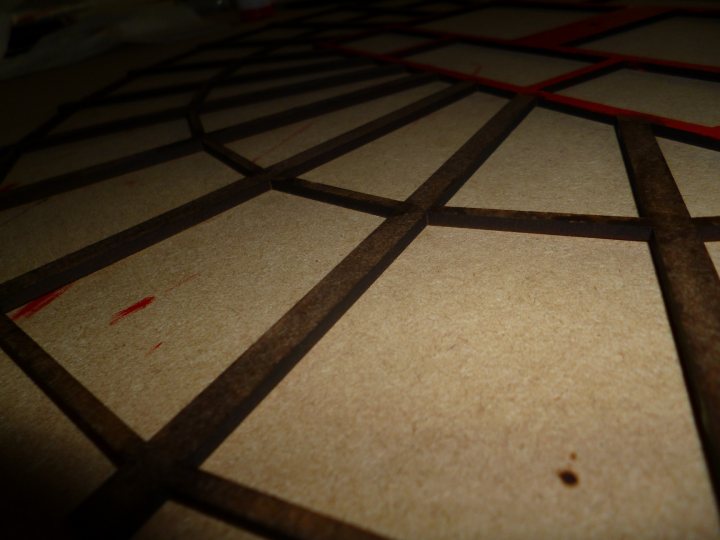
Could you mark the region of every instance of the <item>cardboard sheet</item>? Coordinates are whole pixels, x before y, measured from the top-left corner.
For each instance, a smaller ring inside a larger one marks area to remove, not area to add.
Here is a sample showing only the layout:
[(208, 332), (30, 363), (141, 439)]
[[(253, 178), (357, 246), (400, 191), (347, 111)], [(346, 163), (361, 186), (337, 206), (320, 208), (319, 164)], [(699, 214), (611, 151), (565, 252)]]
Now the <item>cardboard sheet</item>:
[(424, 27), (435, 30), (506, 39), (513, 39), (522, 37), (580, 20), (595, 15), (592, 11), (573, 10), (501, 7), (491, 7), (456, 16), (450, 17), (424, 25)]
[(303, 178), (358, 191), (401, 200), (405, 199), (459, 148), (496, 112), (504, 105), (505, 100), (488, 94), (476, 93), (345, 155), (304, 174)]
[(720, 125), (720, 83), (651, 72), (623, 69), (560, 91), (558, 93), (577, 98), (584, 99), (630, 110), (653, 114), (708, 126)]
[(150, 437), (234, 360), (335, 265), (380, 222), (380, 218), (275, 192), (267, 193), (79, 281), (45, 309), (31, 317), (18, 319), (18, 323), (65, 367), (143, 437)]
[(409, 57), (412, 61), (498, 80), (518, 85), (527, 85), (540, 82), (571, 71), (584, 67), (587, 63), (574, 60), (485, 47), (475, 45), (454, 44)]
[(631, 216), (637, 214), (630, 185), (614, 130), (612, 126), (541, 108), (535, 108), (450, 201), (449, 205), (486, 208)]
[(239, 179), (241, 175), (205, 153), (198, 153), (190, 156), (114, 178), (83, 188), (0, 212), (0, 258), (4, 262), (0, 269), (0, 282), (12, 278), (144, 221)]
[(716, 536), (718, 524), (707, 475), (648, 249), (644, 244), (479, 231), (428, 228), (204, 464), (208, 470), (395, 538), (708, 538)]

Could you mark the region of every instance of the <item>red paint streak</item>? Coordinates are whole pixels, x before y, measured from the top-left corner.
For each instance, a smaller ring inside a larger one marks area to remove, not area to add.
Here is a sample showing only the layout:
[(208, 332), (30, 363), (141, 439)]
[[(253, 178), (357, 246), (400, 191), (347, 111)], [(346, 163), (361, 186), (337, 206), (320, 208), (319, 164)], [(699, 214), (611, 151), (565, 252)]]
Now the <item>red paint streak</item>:
[(199, 273), (195, 273), (181, 279), (181, 280), (174, 285), (166, 289), (165, 292), (166, 294), (174, 290), (192, 280), (196, 278), (201, 274)]
[(18, 320), (24, 318), (29, 318), (36, 314), (58, 298), (72, 286), (70, 284), (38, 298), (28, 303), (24, 306), (16, 311), (11, 316), (11, 320)]
[(159, 342), (153, 346), (147, 351), (146, 356), (148, 356), (158, 349), (162, 346), (164, 342)]
[(148, 296), (128, 307), (114, 314), (110, 322), (110, 325), (116, 324), (118, 322), (122, 319), (134, 313), (146, 308), (155, 301), (155, 296)]
[(252, 160), (253, 164), (254, 163), (281, 147), (294, 138), (299, 135), (310, 127), (315, 121), (310, 121), (300, 126), (297, 130), (296, 130), (280, 141), (275, 145), (267, 149)]

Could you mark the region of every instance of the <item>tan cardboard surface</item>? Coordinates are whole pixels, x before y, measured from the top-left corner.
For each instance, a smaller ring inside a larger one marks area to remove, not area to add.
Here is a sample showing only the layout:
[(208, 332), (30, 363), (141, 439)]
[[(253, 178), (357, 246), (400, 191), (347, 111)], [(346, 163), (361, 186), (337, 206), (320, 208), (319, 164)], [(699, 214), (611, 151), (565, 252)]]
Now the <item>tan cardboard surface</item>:
[(310, 104), (320, 100), (384, 83), (402, 76), (400, 73), (396, 75), (336, 86), (330, 89), (325, 89), (301, 93), (286, 97), (228, 109), (209, 113), (202, 115), (201, 119), (206, 130), (210, 131), (223, 128), (253, 119), (283, 111), (298, 106)]
[(43, 527), (51, 531), (55, 521), (71, 510), (104, 481), (113, 472), (113, 466), (29, 378), (4, 353), (0, 352), (0, 474), (2, 478), (3, 530), (17, 522), (26, 532), (16, 537), (33, 538), (33, 527)]
[(280, 161), (327, 140), (439, 91), (448, 86), (444, 83), (436, 82), (348, 108), (240, 140), (229, 144), (228, 146), (254, 162), (264, 166)]
[(592, 16), (594, 12), (555, 9), (512, 8), (498, 7), (492, 7), (447, 18), (423, 26), (434, 30), (506, 39), (513, 39), (522, 37), (580, 20)]
[(638, 215), (614, 130), (612, 126), (541, 108), (535, 108), (448, 203), (449, 205), (486, 208), (616, 215)]
[(186, 120), (181, 119), (158, 124), (59, 145), (26, 153), (17, 162), (7, 177), (7, 185), (24, 185), (55, 176), (95, 165), (175, 142), (189, 137), (190, 133)]
[(211, 69), (206, 69), (186, 71), (169, 72), (143, 75), (129, 82), (112, 94), (122, 94), (128, 92), (133, 92), (166, 86), (200, 82), (207, 80), (220, 71), (219, 67)]
[(0, 212), (0, 259), (4, 262), (0, 267), (0, 282), (4, 281), (107, 237), (203, 195), (241, 177), (241, 175), (205, 153), (198, 153), (190, 156), (114, 178), (83, 188)]
[(718, 526), (712, 496), (683, 381), (648, 249), (641, 243), (437, 228), (424, 232), (206, 462), (205, 469), (396, 538), (715, 538)]
[[(318, 73), (313, 73), (281, 78), (261, 80), (254, 81), (249, 78), (236, 84), (217, 86), (209, 94), (210, 99), (239, 95), (264, 89), (282, 86), (315, 79), (323, 78), (361, 69), (357, 66), (353, 66), (349, 68), (338, 70), (325, 71)], [(263, 69), (267, 68), (271, 65), (266, 64)]]
[(409, 60), (439, 67), (519, 85), (527, 85), (539, 82), (588, 65), (583, 62), (539, 55), (472, 45), (455, 44), (409, 57)]
[(624, 69), (557, 92), (569, 96), (641, 112), (653, 114), (709, 126), (720, 125), (720, 83), (680, 77), (658, 73), (644, 72)]
[(674, 17), (583, 44), (582, 47), (595, 50), (700, 64), (720, 65), (720, 20), (694, 17)]
[(170, 108), (185, 106), (189, 104), (192, 98), (192, 93), (166, 95), (159, 98), (153, 98), (102, 106), (82, 109), (60, 124), (54, 131), (59, 132), (94, 125), (99, 123), (125, 119), (132, 116), (160, 111)]
[(227, 524), (219, 520), (177, 503), (169, 502), (162, 506), (133, 538), (135, 540), (155, 540), (161, 538), (165, 540), (195, 540), (201, 538), (221, 540), (253, 540), (263, 538), (256, 535)]
[(304, 178), (345, 188), (401, 200), (405, 199), (477, 131), (505, 103), (503, 99), (486, 94), (476, 93), (370, 143), (354, 151), (304, 174)]
[[(148, 438), (163, 425), (237, 357), (329, 271), (380, 222), (380, 218), (274, 192), (267, 193), (79, 281), (40, 313), (18, 321), (43, 347), (142, 436)], [(145, 301), (145, 307), (122, 318), (122, 311)]]
[(345, 43), (344, 45), (360, 50), (378, 53), (384, 53), (399, 49), (418, 45), (427, 41), (427, 39), (411, 36), (399, 34), (388, 33)]
[(658, 142), (683, 197), (685, 203), (691, 215), (696, 217), (720, 215), (720, 152), (707, 149), (662, 138), (658, 138)]

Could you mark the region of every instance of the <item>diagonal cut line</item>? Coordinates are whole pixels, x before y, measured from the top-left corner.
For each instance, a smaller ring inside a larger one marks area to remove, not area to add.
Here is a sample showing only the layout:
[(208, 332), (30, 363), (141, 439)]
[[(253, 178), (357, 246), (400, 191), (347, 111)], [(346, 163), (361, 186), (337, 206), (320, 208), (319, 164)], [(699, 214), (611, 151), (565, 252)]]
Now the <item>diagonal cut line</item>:
[[(228, 128), (212, 132), (199, 141), (191, 138), (161, 147), (144, 151), (133, 155), (50, 178), (0, 194), (0, 210), (2, 210), (75, 189), (187, 155), (199, 151), (201, 146), (208, 148), (207, 140), (213, 139), (217, 142), (226, 142), (290, 124), (302, 120), (311, 118), (422, 85), (434, 80), (434, 76), (414, 75), (338, 96), (263, 117)], [(222, 152), (216, 151), (214, 155)]]
[[(270, 181), (284, 177), (298, 175), (335, 158), (369, 141), (404, 125), (423, 115), (451, 102), (472, 91), (471, 85), (457, 85), (434, 94), (311, 148), (260, 173), (235, 182), (158, 216), (10, 280), (0, 285), (0, 307), (8, 311), (31, 300), (98, 270), (212, 217), (270, 189)], [(231, 160), (240, 158), (229, 151), (221, 158)]]
[(121, 468), (78, 508), (73, 519), (77, 529), (90, 536), (102, 536), (112, 533), (119, 538), (131, 535), (165, 500), (164, 483), (176, 465), (198, 466), (212, 452), (290, 371), (425, 227), (429, 209), (450, 195), (502, 141), (532, 108), (535, 100), (520, 95), (506, 105), (475, 134), (405, 201), (405, 211), (388, 218), (380, 225), (249, 348), (156, 434), (146, 446), (142, 455), (131, 465)]
[(223, 143), (228, 143), (246, 137), (339, 110), (430, 83), (437, 78), (427, 75), (411, 75), (373, 86), (328, 98), (306, 105), (300, 106), (228, 127), (210, 132), (210, 136)]
[(720, 280), (705, 246), (700, 238), (649, 124), (637, 120), (620, 117), (617, 126), (618, 136), (640, 214), (650, 220), (653, 230), (650, 240), (650, 249), (678, 350), (680, 360), (717, 500), (720, 487)]
[(202, 151), (200, 141), (191, 138), (151, 149), (79, 170), (52, 177), (10, 190), (0, 194), (0, 211), (70, 191), (170, 161)]
[(443, 207), (431, 211), (429, 215), (429, 224), (450, 227), (468, 228), (536, 234), (541, 234), (636, 241), (648, 241), (651, 231), (649, 221), (641, 218), (544, 212), (455, 207)]
[[(355, 60), (341, 59), (328, 62), (266, 70), (260, 70), (230, 77), (217, 86), (240, 85), (244, 83), (271, 80), (313, 73), (319, 73), (357, 66), (367, 66), (368, 62), (364, 60)], [(154, 87), (149, 89), (114, 94), (93, 102), (94, 105), (103, 105), (121, 103), (194, 91), (203, 85), (205, 81), (201, 80), (196, 82)]]
[(273, 538), (279, 537), (297, 540), (333, 540), (341, 538), (345, 540), (383, 540), (382, 536), (313, 511), (279, 498), (227, 480), (207, 472), (185, 467), (177, 467), (169, 477), (171, 490), (175, 499), (245, 529)]
[(314, 200), (326, 202), (343, 207), (361, 211), (383, 217), (388, 217), (399, 210), (402, 203), (396, 200), (351, 190), (331, 185), (295, 178), (278, 180), (272, 182), (273, 189)]
[(25, 373), (100, 449), (112, 461), (117, 465), (121, 465), (129, 461), (144, 444), (143, 440), (78, 381), (21, 329), (4, 314), (0, 314), (0, 347)]

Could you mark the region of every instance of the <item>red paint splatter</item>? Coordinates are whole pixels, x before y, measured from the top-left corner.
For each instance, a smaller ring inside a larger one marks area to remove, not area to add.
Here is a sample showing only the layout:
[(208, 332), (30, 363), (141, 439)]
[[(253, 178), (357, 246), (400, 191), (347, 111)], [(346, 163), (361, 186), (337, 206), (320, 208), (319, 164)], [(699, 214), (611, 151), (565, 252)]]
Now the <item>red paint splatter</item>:
[(139, 301), (132, 305), (114, 314), (110, 322), (110, 325), (114, 325), (122, 319), (136, 312), (146, 308), (155, 301), (155, 296), (148, 296)]
[(153, 346), (146, 352), (146, 356), (148, 356), (158, 349), (162, 346), (164, 342), (159, 342)]
[(198, 277), (201, 273), (197, 273), (189, 275), (183, 278), (178, 282), (165, 290), (166, 294), (194, 279)]
[(294, 138), (299, 135), (313, 125), (314, 119), (302, 125), (296, 130), (289, 134), (288, 136), (281, 140), (275, 145), (267, 149), (263, 152), (251, 160), (254, 163), (271, 153), (275, 150), (281, 147)]
[(38, 298), (28, 303), (14, 312), (11, 316), (11, 320), (18, 320), (24, 318), (29, 318), (36, 314), (58, 298), (73, 285), (70, 284)]

